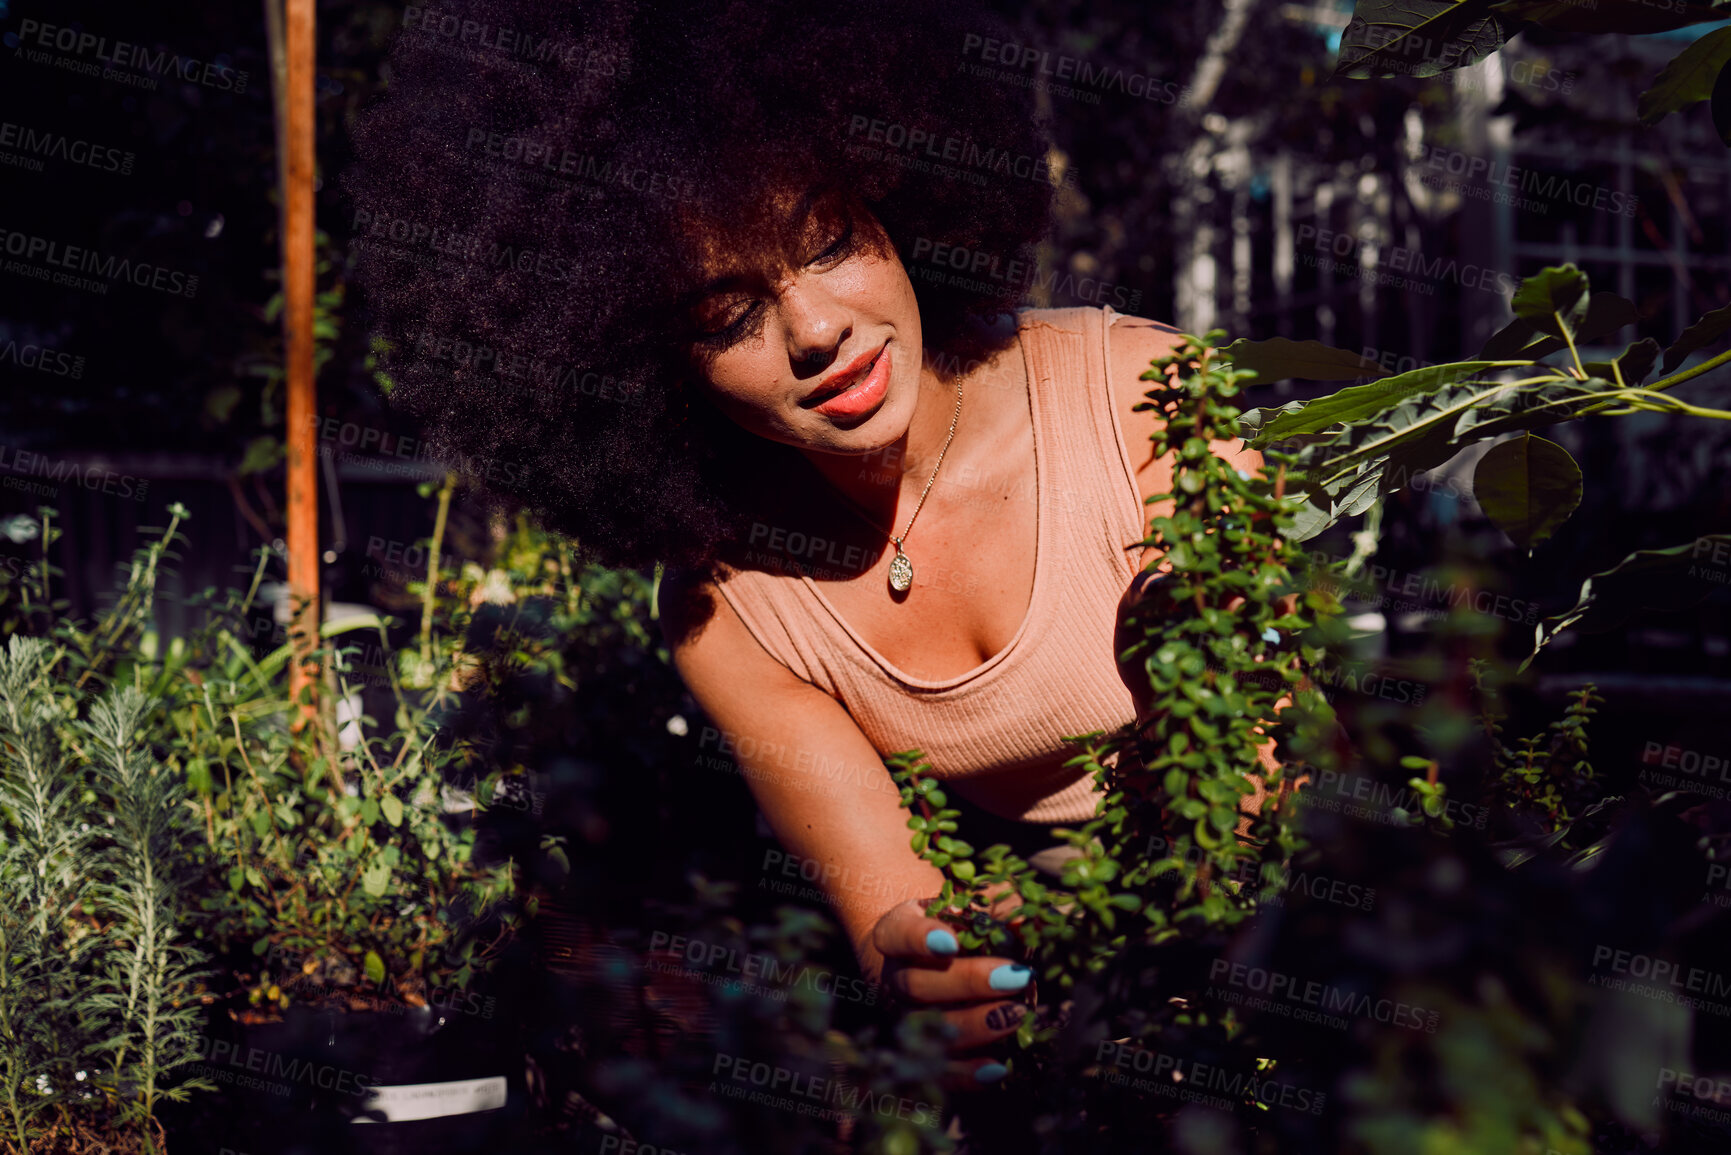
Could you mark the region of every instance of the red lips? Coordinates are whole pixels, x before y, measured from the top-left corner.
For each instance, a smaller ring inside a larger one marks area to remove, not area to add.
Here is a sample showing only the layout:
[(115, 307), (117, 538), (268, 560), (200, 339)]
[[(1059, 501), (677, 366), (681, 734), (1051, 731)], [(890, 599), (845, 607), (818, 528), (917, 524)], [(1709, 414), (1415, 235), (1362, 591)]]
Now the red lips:
[(881, 347), (863, 352), (847, 365), (833, 372), (819, 383), (807, 396), (806, 403), (819, 402), (845, 391), (857, 383), (857, 379), (868, 370), (882, 351)]

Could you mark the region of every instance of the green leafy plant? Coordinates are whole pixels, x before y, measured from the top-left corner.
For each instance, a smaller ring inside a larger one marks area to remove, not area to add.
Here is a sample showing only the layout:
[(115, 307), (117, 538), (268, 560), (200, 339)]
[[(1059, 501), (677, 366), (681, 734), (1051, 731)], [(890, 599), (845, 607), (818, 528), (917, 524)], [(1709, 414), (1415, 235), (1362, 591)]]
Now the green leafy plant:
[(13, 636), (0, 659), (0, 807), (7, 842), (0, 854), (0, 885), (9, 897), (0, 916), (0, 1069), (9, 1149), (35, 1151), (38, 1135), (59, 1133), (130, 1134), (149, 1152), (163, 1149), (157, 1108), (213, 1085), (183, 1071), (198, 1059), (197, 1017), (208, 970), (204, 956), (186, 942), (192, 868), (182, 783), (154, 758), (145, 736), (153, 702), (137, 687), (113, 687), (86, 704), (51, 678), (55, 655), (46, 639)]
[[(1573, 420), (1647, 412), (1731, 420), (1731, 412), (1689, 403), (1669, 391), (1731, 361), (1731, 350), (1681, 369), (1688, 357), (1731, 331), (1731, 306), (1710, 311), (1663, 350), (1651, 339), (1636, 340), (1610, 361), (1584, 361), (1581, 347), (1607, 339), (1637, 319), (1633, 303), (1610, 292), (1591, 293), (1587, 275), (1572, 265), (1547, 268), (1522, 282), (1510, 300), (1515, 319), (1489, 339), (1476, 359), (1433, 366), (1346, 388), (1328, 396), (1245, 413), (1243, 424), (1254, 448), (1281, 448), (1291, 455), (1288, 492), (1299, 501), (1296, 535), (1309, 539), (1343, 518), (1359, 514), (1469, 447), (1507, 437), (1479, 458), (1472, 487), (1487, 516), (1521, 548), (1530, 550), (1553, 535), (1582, 500), (1581, 472), (1567, 451), (1533, 431)], [(1255, 384), (1304, 375), (1333, 380), (1382, 374), (1349, 352), (1309, 343), (1239, 341), (1229, 349), (1235, 362), (1253, 367)], [(1577, 604), (1537, 626), (1533, 653), (1603, 600), (1609, 576), (1637, 564), (1635, 555), (1583, 585)], [(1640, 565), (1648, 579), (1661, 569), (1680, 573), (1701, 557), (1700, 541), (1662, 551), (1643, 551)], [(1685, 594), (1698, 600), (1711, 592), (1711, 584), (1690, 582)], [(1567, 353), (1560, 365), (1544, 359)], [(1658, 365), (1660, 377), (1643, 385)]]
[[(1070, 764), (1089, 771), (1104, 791), (1096, 819), (1053, 834), (1074, 849), (1056, 881), (1044, 878), (1002, 844), (978, 851), (958, 835), (958, 815), (915, 751), (887, 760), (911, 813), (912, 847), (945, 874), (945, 886), (928, 913), (954, 922), (964, 948), (1023, 957), (1036, 969), (1043, 1008), (1026, 1013), (1017, 1037), (1023, 1055), (1012, 1063), (1012, 1087), (1099, 1085), (1102, 1071), (1091, 1053), (1075, 1051), (1074, 1033), (1150, 1048), (1199, 1045), (1232, 1049), (1233, 1018), (1209, 1005), (1194, 974), (1163, 984), (1160, 999), (1149, 997), (1150, 959), (1163, 950), (1182, 955), (1244, 927), (1264, 899), (1280, 892), (1289, 862), (1306, 848), (1292, 794), (1298, 774), (1288, 767), (1334, 765), (1329, 705), (1306, 677), (1306, 666), (1322, 661), (1335, 601), (1326, 590), (1304, 587), (1278, 453), (1263, 477), (1243, 474), (1214, 453), (1209, 443), (1234, 439), (1242, 380), (1252, 376), (1212, 348), (1220, 333), (1191, 337), (1142, 377), (1155, 382), (1143, 404), (1167, 416), (1153, 449), (1174, 459), (1173, 490), (1150, 500), (1173, 503), (1171, 512), (1152, 519), (1146, 544), (1169, 570), (1124, 617), (1119, 660), (1137, 693), (1138, 721), (1118, 731), (1078, 737), (1083, 750)], [(1162, 1099), (1127, 1096), (1136, 1106), (1097, 1104), (1100, 1134), (1128, 1134), (1106, 1125), (1159, 1114)], [(1257, 1055), (1241, 1051), (1219, 1061), (1258, 1071)], [(1072, 1013), (1081, 1007), (1098, 1020), (1078, 1029)], [(1241, 805), (1259, 787), (1267, 802), (1258, 809)]]
[[(1415, 705), (1347, 694), (1338, 713), (1317, 690), (1328, 659), (1347, 644), (1332, 592), (1375, 543), (1323, 568), (1296, 546), (1307, 533), (1286, 490), (1297, 456), (1272, 447), (1264, 477), (1243, 477), (1209, 450), (1237, 427), (1239, 385), (1260, 373), (1237, 363), (1239, 349), (1269, 364), (1270, 350), (1240, 343), (1221, 355), (1214, 333), (1187, 343), (1150, 371), (1149, 401), (1168, 417), (1154, 452), (1175, 454), (1171, 513), (1151, 519), (1148, 545), (1174, 568), (1126, 616), (1119, 639), (1140, 712), (1134, 726), (1075, 739), (1104, 792), (1097, 819), (1053, 836), (1074, 848), (1057, 881), (1038, 874), (1001, 844), (978, 851), (917, 750), (888, 759), (908, 811), (913, 845), (947, 880), (928, 912), (952, 922), (965, 949), (1021, 957), (1036, 968), (1039, 987), (1018, 1031), (1005, 1100), (1057, 1150), (1185, 1149), (1172, 1074), (1124, 1086), (1113, 1061), (1133, 1055), (1205, 1085), (1236, 1130), (1212, 1130), (1219, 1149), (1396, 1151), (1585, 1150), (1590, 1118), (1647, 1124), (1621, 1107), (1612, 1072), (1568, 1078), (1577, 1021), (1591, 998), (1556, 929), (1610, 903), (1618, 881), (1589, 874), (1623, 837), (1638, 839), (1642, 801), (1611, 795), (1588, 759), (1588, 725), (1603, 699), (1587, 685), (1532, 737), (1506, 742), (1503, 691), (1517, 676), (1491, 657), (1501, 621), (1457, 602), (1412, 666), (1436, 691)], [(1347, 1007), (1411, 1007), (1407, 1029), (1367, 1021), (1322, 1053), (1274, 1010), (1231, 999), (1208, 981), (1235, 963), (1324, 991)], [(1321, 1132), (1303, 1113), (1270, 1109), (1261, 1087), (1333, 1104), (1334, 1129)], [(1329, 879), (1334, 889), (1377, 895), (1376, 904), (1314, 902), (1288, 889), (1294, 876)], [(1426, 934), (1475, 945), (1439, 955), (1408, 941), (1420, 909)], [(1484, 589), (1485, 574), (1458, 564), (1443, 574), (1450, 587)], [(1341, 797), (1380, 800), (1375, 818), (1346, 819)], [(1312, 353), (1308, 362), (1350, 368), (1348, 353)], [(1579, 879), (1563, 900), (1548, 869)], [(1339, 421), (1372, 423), (1380, 411), (1369, 405)], [(1267, 802), (1243, 812), (1255, 776)]]

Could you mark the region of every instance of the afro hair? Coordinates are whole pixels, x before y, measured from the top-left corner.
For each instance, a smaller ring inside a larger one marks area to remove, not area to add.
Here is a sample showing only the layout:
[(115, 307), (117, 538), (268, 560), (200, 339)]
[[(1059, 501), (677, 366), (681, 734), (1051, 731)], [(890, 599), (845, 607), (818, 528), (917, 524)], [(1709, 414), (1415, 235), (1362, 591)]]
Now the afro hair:
[[(961, 251), (1021, 259), (1047, 234), (1054, 182), (1041, 176), (1050, 138), (1028, 101), (970, 75), (965, 48), (1004, 33), (984, 12), (917, 7), (902, 0), (627, 4), (602, 0), (476, 0), (443, 8), (409, 8), (390, 57), (387, 90), (353, 128), (357, 160), (343, 180), (353, 205), (354, 265), (391, 384), (390, 399), (420, 425), (431, 447), (475, 463), (488, 499), (527, 508), (605, 565), (704, 567), (743, 526), (742, 477), (776, 469), (790, 450), (752, 437), (719, 416), (690, 384), (692, 339), (681, 302), (694, 286), (690, 223), (726, 222), (729, 243), (751, 244), (768, 195), (777, 190), (827, 188), (871, 212), (903, 258)], [(1026, 288), (1011, 278), (953, 286), (946, 277), (914, 277), (928, 352), (962, 349), (968, 319), (1013, 312)]]

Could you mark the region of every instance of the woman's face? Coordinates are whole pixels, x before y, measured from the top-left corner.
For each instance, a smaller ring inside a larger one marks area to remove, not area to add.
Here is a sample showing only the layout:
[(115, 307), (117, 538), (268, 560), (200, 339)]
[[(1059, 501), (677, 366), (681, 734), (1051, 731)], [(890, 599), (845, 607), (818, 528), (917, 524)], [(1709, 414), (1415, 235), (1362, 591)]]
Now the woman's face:
[(707, 396), (725, 415), (752, 434), (802, 449), (844, 455), (866, 454), (894, 444), (907, 433), (917, 402), (923, 358), (920, 316), (912, 285), (886, 234), (870, 212), (840, 197), (810, 194), (772, 199), (768, 215), (776, 224), (761, 254), (747, 257), (719, 231), (698, 251), (703, 285), (686, 313), (697, 335), (692, 347), (693, 363)]

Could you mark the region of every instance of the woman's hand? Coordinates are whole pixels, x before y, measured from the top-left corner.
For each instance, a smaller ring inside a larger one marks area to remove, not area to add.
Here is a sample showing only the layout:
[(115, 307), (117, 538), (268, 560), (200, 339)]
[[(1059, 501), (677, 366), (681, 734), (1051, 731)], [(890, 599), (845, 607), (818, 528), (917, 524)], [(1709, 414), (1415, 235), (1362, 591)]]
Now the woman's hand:
[(1031, 969), (1001, 957), (958, 957), (959, 942), (944, 922), (924, 915), (925, 902), (915, 899), (894, 906), (877, 920), (870, 943), (884, 959), (882, 981), (901, 1001), (914, 1006), (944, 1007), (944, 1018), (957, 1033), (948, 1045), (954, 1059), (949, 1065), (950, 1080), (957, 1086), (978, 1086), (998, 1081), (1008, 1072), (1003, 1064), (988, 1056), (969, 1055), (1012, 1034), (1022, 1021), (1027, 1006), (1014, 998), (1026, 989), (1032, 976)]

